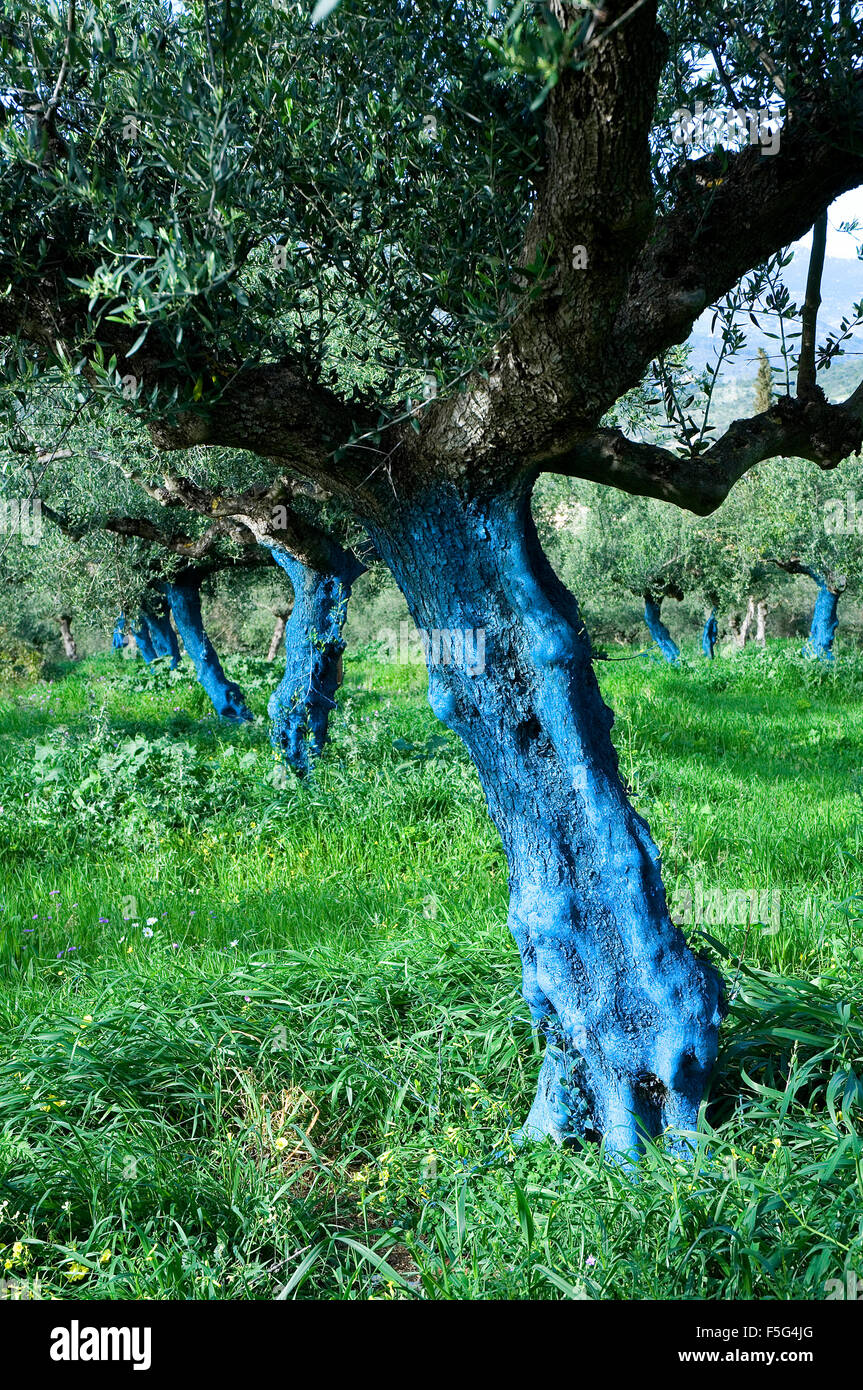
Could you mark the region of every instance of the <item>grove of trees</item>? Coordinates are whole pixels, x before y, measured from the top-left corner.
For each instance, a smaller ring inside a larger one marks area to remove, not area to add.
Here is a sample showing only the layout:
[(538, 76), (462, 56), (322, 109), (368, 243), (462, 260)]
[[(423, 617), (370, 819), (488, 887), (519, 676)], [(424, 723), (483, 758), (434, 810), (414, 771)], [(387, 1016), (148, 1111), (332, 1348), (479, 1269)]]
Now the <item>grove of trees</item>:
[[(472, 0), (430, 6), (391, 0), (309, 6), (289, 0), (9, 1), (0, 20), (0, 316), (5, 496), (43, 504), (46, 538), (32, 567), (24, 537), (4, 551), (6, 593), (38, 584), (61, 619), (84, 602), (133, 626), (143, 656), (172, 655), (168, 610), (218, 714), (245, 719), (242, 691), (227, 680), (201, 620), (200, 582), (213, 571), (274, 566), (290, 581), (285, 677), (270, 701), (275, 743), (301, 775), (321, 752), (336, 692), (350, 592), (370, 564), (387, 568), (421, 633), (483, 632), (483, 667), (429, 657), (430, 707), (468, 747), (509, 864), (509, 926), (520, 950), (523, 994), (545, 1047), (525, 1136), (604, 1141), (609, 1154), (630, 1155), (645, 1136), (692, 1134), (715, 1058), (727, 994), (718, 970), (671, 922), (657, 846), (622, 781), (586, 624), (565, 581), (632, 592), (664, 654), (677, 660), (659, 605), (691, 595), (709, 616), (763, 598), (779, 573), (813, 579), (813, 652), (829, 655), (840, 593), (856, 582), (858, 537), (826, 531), (824, 501), (854, 489), (863, 430), (863, 384), (837, 403), (824, 392), (861, 308), (849, 304), (845, 333), (818, 336), (819, 288), (827, 207), (863, 181), (863, 95), (858, 5), (608, 0), (601, 10), (570, 0), (507, 9)], [(715, 383), (758, 319), (781, 329), (791, 376), (760, 380), (761, 408), (714, 431)], [(770, 147), (738, 134), (700, 149), (674, 138), (675, 117), (701, 103), (764, 112), (782, 128)], [(545, 477), (569, 480), (586, 526), (560, 576), (542, 546), (531, 501)], [(816, 228), (805, 301), (797, 307), (777, 293), (786, 247)], [(713, 369), (692, 370), (683, 347), (706, 309), (719, 324), (722, 347)]]

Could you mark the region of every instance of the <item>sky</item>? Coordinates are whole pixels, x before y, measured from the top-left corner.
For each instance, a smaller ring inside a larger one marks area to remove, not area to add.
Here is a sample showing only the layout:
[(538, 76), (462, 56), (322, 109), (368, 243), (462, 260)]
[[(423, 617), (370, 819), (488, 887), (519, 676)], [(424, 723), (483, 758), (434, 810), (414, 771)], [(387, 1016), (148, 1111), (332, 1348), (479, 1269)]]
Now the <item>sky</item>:
[[(863, 242), (863, 187), (848, 192), (831, 205), (828, 217), (828, 230), (826, 252), (827, 256), (842, 259), (855, 259), (857, 255), (857, 244)], [(860, 223), (860, 228), (854, 236), (838, 230), (841, 223), (856, 220)], [(811, 232), (794, 245), (794, 250), (807, 250), (811, 249), (812, 236)]]

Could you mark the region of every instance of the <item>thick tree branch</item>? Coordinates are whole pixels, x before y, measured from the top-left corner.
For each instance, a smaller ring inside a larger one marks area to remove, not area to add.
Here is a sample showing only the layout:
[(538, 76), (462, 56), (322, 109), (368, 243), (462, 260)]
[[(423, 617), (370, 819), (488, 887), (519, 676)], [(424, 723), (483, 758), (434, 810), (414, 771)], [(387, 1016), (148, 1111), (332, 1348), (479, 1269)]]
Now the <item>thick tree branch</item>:
[(812, 566), (795, 557), (788, 560), (782, 560), (772, 556), (766, 557), (769, 562), (789, 574), (806, 576), (813, 580), (819, 587), (826, 587), (835, 594), (842, 594), (847, 586), (847, 576), (841, 573), (830, 571), (820, 573)]
[(309, 484), (282, 476), (269, 485), (255, 486), (237, 495), (215, 488), (203, 488), (183, 476), (164, 473), (162, 486), (150, 485), (139, 471), (129, 469), (121, 462), (104, 453), (93, 454), (112, 465), (164, 507), (180, 507), (217, 520), (226, 529), (230, 523), (237, 524), (250, 541), (267, 548), (285, 551), (312, 568), (324, 572), (354, 572), (354, 579), (359, 577), (376, 557), (369, 542), (361, 548), (361, 554), (345, 550), (333, 536), (298, 512), (293, 504), (297, 498), (309, 495)]
[[(370, 448), (352, 450), (337, 462), (339, 451), (360, 435), (373, 435), (380, 420), (377, 413), (358, 403), (345, 401), (320, 383), (305, 377), (291, 364), (275, 362), (249, 366), (219, 364), (216, 372), (208, 359), (204, 378), (217, 377), (217, 394), (150, 424), (149, 434), (157, 448), (169, 451), (210, 444), (247, 450), (280, 462), (305, 478), (323, 480), (350, 500), (369, 469)], [(73, 345), (83, 337), (89, 342), (97, 338), (105, 360), (115, 356), (119, 378), (131, 377), (145, 393), (158, 384), (166, 393), (189, 391), (191, 367), (185, 377), (165, 364), (173, 360), (175, 351), (160, 342), (156, 331), (129, 357), (140, 329), (104, 319), (95, 325), (88, 321), (86, 297), (77, 292), (70, 298), (69, 280), (87, 278), (87, 265), (66, 262), (43, 270), (37, 284), (0, 283), (0, 337), (18, 337), (33, 345), (41, 354), (67, 363), (74, 358)]]
[[(250, 547), (256, 545), (255, 538), (238, 526), (230, 526), (223, 522), (216, 523), (199, 537), (194, 538), (181, 534), (172, 534), (163, 530), (146, 518), (126, 515), (117, 515), (86, 522), (74, 522), (40, 499), (42, 514), (73, 541), (78, 542), (88, 535), (102, 530), (124, 537), (141, 539), (150, 544), (154, 544), (173, 554), (187, 558), (198, 559), (210, 553), (218, 541), (228, 538)], [(226, 565), (233, 564), (264, 564), (266, 557), (255, 550), (238, 561), (225, 561)]]
[(367, 466), (367, 457), (349, 456), (339, 465), (333, 456), (356, 436), (374, 429), (378, 416), (359, 406), (349, 405), (325, 387), (302, 378), (291, 366), (273, 363), (246, 369), (225, 383), (220, 398), (205, 408), (183, 412), (174, 423), (165, 422), (152, 426), (149, 433), (158, 448), (168, 450), (183, 449), (200, 444), (213, 444), (247, 450), (277, 459), (301, 475), (314, 479), (325, 479), (351, 496)]
[[(636, 6), (621, 0), (603, 5), (603, 27), (592, 40), (587, 66), (565, 70), (547, 101), (544, 177), (524, 242), (522, 265), (533, 268), (509, 332), (460, 394), (432, 402), (424, 413), (420, 435), (401, 431), (401, 459), (410, 460), (410, 472), (422, 471), (422, 460), (433, 461), (436, 468), (499, 476), (542, 452), (561, 431), (595, 424), (608, 407), (601, 372), (615, 315), (654, 217), (650, 139), (659, 79), (668, 44), (657, 24), (655, 0)], [(571, 4), (555, 3), (560, 21), (581, 22), (584, 11)]]
[(677, 178), (679, 193), (675, 210), (659, 220), (638, 261), (607, 346), (607, 360), (615, 365), (608, 382), (616, 397), (637, 383), (655, 356), (677, 343), (685, 341), (701, 311), (730, 291), (750, 270), (807, 233), (836, 197), (863, 183), (863, 87), (858, 81), (852, 102), (838, 109), (830, 103), (799, 105), (783, 130), (778, 151), (769, 157), (753, 146), (727, 156), (727, 170), (712, 179), (708, 193), (698, 187), (699, 160), (686, 164)]
[[(181, 535), (171, 536), (146, 518), (123, 516), (106, 517), (101, 523), (94, 523), (93, 529), (101, 528), (119, 535), (139, 538), (159, 545), (177, 555), (192, 558), (200, 558), (209, 553), (220, 539), (229, 539), (245, 547), (251, 547), (256, 545), (254, 536), (243, 527), (219, 520), (198, 538)], [(256, 553), (252, 551), (250, 556), (238, 562), (246, 564), (263, 563), (263, 558), (259, 561)]]
[[(769, 157), (753, 146), (727, 156), (726, 167), (704, 187), (699, 161), (689, 161), (678, 174), (675, 208), (651, 226), (653, 202), (643, 181), (649, 130), (653, 116), (661, 39), (650, 7), (645, 7), (631, 30), (625, 25), (612, 36), (613, 49), (589, 71), (565, 74), (549, 101), (547, 144), (549, 151), (548, 180), (540, 196), (527, 241), (527, 254), (551, 240), (559, 247), (580, 241), (587, 250), (587, 268), (576, 273), (556, 261), (553, 275), (533, 297), (485, 368), (459, 396), (431, 402), (418, 437), (401, 441), (409, 472), (421, 472), (423, 459), (442, 468), (450, 465), (481, 486), (523, 466), (555, 469), (573, 453), (582, 456), (581, 440), (618, 398), (641, 381), (652, 360), (673, 345), (685, 341), (702, 311), (734, 288), (747, 273), (806, 232), (836, 197), (863, 182), (863, 85), (856, 83), (852, 101), (839, 104), (829, 92), (797, 105), (782, 132), (779, 150)], [(651, 481), (649, 456), (640, 456), (639, 485), (654, 495), (676, 495), (673, 477), (692, 477), (692, 469), (654, 456), (660, 474)], [(728, 437), (721, 454), (726, 473), (740, 477), (753, 450), (753, 439), (738, 432), (744, 452), (733, 465), (728, 459), (735, 436)], [(823, 455), (820, 436), (807, 442), (796, 421), (793, 431), (798, 456)], [(731, 486), (721, 477), (707, 487), (706, 509)], [(620, 459), (610, 473), (596, 480), (615, 484), (622, 474)], [(706, 493), (701, 462), (696, 494)], [(600, 247), (590, 239), (601, 231)]]
[(564, 456), (551, 462), (551, 470), (609, 485), (630, 493), (665, 500), (703, 516), (719, 507), (734, 484), (756, 464), (778, 457), (792, 457), (810, 460), (826, 470), (836, 466), (853, 453), (858, 453), (863, 442), (863, 384), (844, 404), (830, 405), (819, 391), (805, 398), (781, 397), (769, 410), (752, 418), (735, 421), (705, 454), (684, 458), (656, 445), (629, 440), (617, 429), (600, 429), (583, 439)]
[[(86, 535), (102, 530), (125, 537), (136, 538), (158, 545), (171, 553), (189, 558), (200, 558), (211, 552), (219, 540), (228, 539), (246, 548), (257, 547), (256, 537), (245, 527), (232, 519), (218, 519), (200, 537), (192, 537), (184, 533), (169, 532), (159, 527), (148, 518), (138, 516), (118, 515), (76, 522), (65, 516), (39, 496), (40, 512), (73, 541), (78, 542)], [(266, 557), (252, 550), (251, 557), (233, 563), (251, 564), (264, 563)], [(37, 495), (37, 480), (31, 469), (26, 469), (28, 479), (35, 499)]]

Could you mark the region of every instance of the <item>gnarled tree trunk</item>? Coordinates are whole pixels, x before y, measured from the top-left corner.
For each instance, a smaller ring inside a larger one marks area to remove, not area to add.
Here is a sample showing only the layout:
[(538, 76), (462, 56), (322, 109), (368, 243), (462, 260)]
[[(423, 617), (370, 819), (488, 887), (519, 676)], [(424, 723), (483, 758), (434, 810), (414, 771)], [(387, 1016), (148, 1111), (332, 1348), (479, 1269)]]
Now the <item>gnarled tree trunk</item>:
[(142, 607), (139, 618), (139, 627), (135, 631), (138, 647), (148, 665), (165, 656), (170, 659), (170, 669), (175, 669), (179, 664), (180, 658), (179, 647), (176, 634), (171, 624), (168, 607), (157, 609), (154, 602), (153, 606)]
[(832, 648), (835, 635), (838, 625), (838, 603), (843, 589), (832, 589), (825, 578), (813, 571), (809, 571), (818, 586), (818, 593), (813, 611), (809, 635), (803, 650), (804, 655), (830, 662), (836, 660)]
[(838, 624), (838, 602), (847, 585), (847, 576), (837, 572), (822, 574), (798, 558), (787, 560), (774, 559), (774, 563), (780, 568), (791, 574), (805, 575), (814, 581), (818, 590), (808, 637), (802, 649), (802, 655), (831, 662), (835, 659), (832, 647)]
[(678, 664), (680, 652), (678, 647), (671, 637), (667, 628), (661, 619), (661, 611), (662, 597), (657, 597), (646, 591), (644, 598), (644, 620), (665, 661), (671, 664)]
[(268, 712), (272, 721), (271, 739), (274, 747), (299, 776), (305, 775), (322, 752), (327, 738), (329, 717), (335, 705), (335, 694), (342, 678), (343, 631), (352, 586), (365, 567), (347, 552), (341, 552), (326, 572), (315, 568), (284, 550), (273, 547), (273, 557), (289, 577), (295, 598), (285, 629), (286, 674), (269, 700)]
[(718, 626), (715, 609), (713, 609), (705, 622), (702, 635), (702, 649), (705, 655), (711, 659), (714, 659), (715, 653), (715, 646), (718, 639)]
[(766, 600), (761, 600), (757, 603), (756, 610), (756, 642), (764, 648), (766, 645), (766, 619), (768, 608)]
[(143, 612), (140, 612), (138, 622), (138, 627), (132, 629), (137, 648), (144, 660), (149, 665), (153, 664), (157, 658), (157, 653), (150, 638), (150, 631)]
[(227, 678), (211, 641), (203, 626), (200, 601), (200, 585), (202, 577), (190, 572), (179, 576), (163, 586), (186, 651), (194, 665), (198, 681), (210, 699), (216, 714), (223, 718), (236, 721), (251, 721), (254, 717), (246, 705), (241, 687)]
[(69, 660), (73, 661), (77, 659), (77, 648), (75, 640), (71, 630), (71, 616), (66, 614), (58, 615), (58, 622), (65, 656)]
[(626, 1154), (639, 1146), (639, 1127), (656, 1136), (668, 1126), (691, 1131), (716, 1053), (722, 994), (720, 980), (710, 966), (694, 958), (669, 915), (656, 847), (646, 824), (627, 800), (610, 734), (613, 718), (601, 697), (591, 662), (590, 644), (575, 602), (552, 571), (536, 537), (526, 489), (482, 501), (465, 499), (448, 483), (369, 526), (378, 549), (398, 580), (418, 628), (430, 636), (442, 630), (484, 632), (484, 664), (434, 659), (450, 647), (429, 639), (429, 700), (435, 713), (463, 739), (473, 759), (509, 862), (511, 898), (509, 923), (521, 952), (524, 996), (547, 1044), (536, 1094), (525, 1128), (530, 1136), (552, 1135), (558, 1141), (605, 1136), (609, 1150)]
[(748, 600), (746, 611), (741, 620), (736, 611), (729, 616), (728, 628), (729, 632), (729, 647), (725, 649), (724, 655), (731, 655), (744, 649), (755, 614), (755, 603), (754, 598), (750, 596)]

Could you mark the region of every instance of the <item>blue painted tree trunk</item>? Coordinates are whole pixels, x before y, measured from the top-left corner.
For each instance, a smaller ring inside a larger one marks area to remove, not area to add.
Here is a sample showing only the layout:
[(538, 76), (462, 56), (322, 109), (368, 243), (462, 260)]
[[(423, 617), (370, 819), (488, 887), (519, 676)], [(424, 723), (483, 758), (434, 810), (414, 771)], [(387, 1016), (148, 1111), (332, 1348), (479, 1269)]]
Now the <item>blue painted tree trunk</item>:
[(179, 665), (180, 655), (176, 634), (170, 622), (170, 614), (166, 606), (161, 612), (151, 605), (141, 610), (139, 618), (139, 627), (134, 632), (139, 649), (148, 665), (161, 658), (168, 657), (172, 671)]
[(253, 720), (253, 716), (246, 704), (241, 687), (227, 678), (212, 643), (203, 626), (200, 599), (200, 585), (202, 576), (189, 572), (164, 585), (169, 605), (186, 651), (194, 665), (198, 681), (210, 699), (216, 714), (223, 718), (240, 722)]
[(170, 619), (170, 613), (167, 607), (162, 611), (147, 610), (146, 619), (150, 634), (152, 643), (158, 657), (164, 656), (169, 658), (171, 670), (176, 669), (180, 662), (180, 654), (177, 636)]
[[(578, 605), (554, 574), (539, 543), (530, 513), (529, 489), (479, 502), (462, 498), (453, 485), (441, 485), (412, 505), (393, 503), (391, 516), (368, 522), (371, 536), (402, 589), (417, 627), (428, 635), (429, 699), (434, 713), (462, 738), (472, 756), (509, 863), (511, 899), (508, 921), (521, 953), (524, 997), (547, 1045), (525, 1134), (568, 1142), (604, 1136), (610, 1152), (626, 1155), (638, 1148), (640, 1130), (659, 1136), (666, 1126), (692, 1131), (715, 1056), (723, 1005), (721, 981), (710, 965), (693, 957), (668, 911), (657, 849), (645, 822), (628, 802), (610, 733), (613, 717), (601, 698)], [(452, 644), (433, 640), (435, 631), (473, 631), (472, 652), (484, 633), (484, 662), (451, 661)]]
[(132, 627), (132, 631), (135, 638), (138, 650), (145, 661), (149, 666), (157, 660), (157, 655), (150, 637), (149, 629), (143, 611), (139, 614), (138, 627)]
[(353, 555), (335, 548), (331, 563), (326, 571), (313, 568), (285, 551), (273, 548), (272, 556), (288, 576), (294, 595), (294, 604), (286, 624), (284, 637), (286, 660), (285, 675), (268, 702), (273, 747), (301, 778), (310, 770), (326, 744), (330, 714), (335, 706), (335, 694), (341, 679), (341, 660), (345, 645), (343, 633), (352, 586), (365, 568)]
[(818, 586), (818, 593), (814, 607), (809, 636), (803, 650), (804, 655), (817, 658), (824, 661), (833, 662), (835, 657), (832, 647), (838, 624), (838, 605), (840, 594), (831, 590), (823, 577), (812, 570), (808, 571)]
[(657, 599), (649, 594), (645, 594), (644, 620), (665, 661), (671, 664), (678, 664), (680, 652), (661, 619), (661, 599)]
[(112, 635), (112, 648), (115, 650), (122, 650), (126, 642), (125, 633), (125, 615), (121, 612), (118, 616)]
[(715, 610), (711, 612), (704, 625), (702, 640), (702, 649), (705, 655), (711, 659), (715, 658), (715, 646), (718, 639), (718, 627)]

